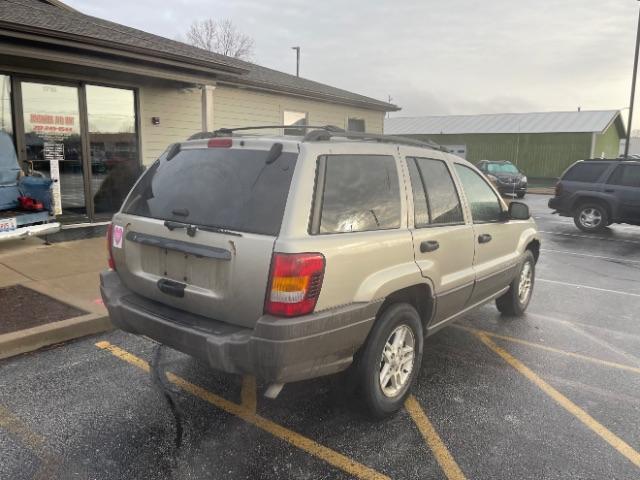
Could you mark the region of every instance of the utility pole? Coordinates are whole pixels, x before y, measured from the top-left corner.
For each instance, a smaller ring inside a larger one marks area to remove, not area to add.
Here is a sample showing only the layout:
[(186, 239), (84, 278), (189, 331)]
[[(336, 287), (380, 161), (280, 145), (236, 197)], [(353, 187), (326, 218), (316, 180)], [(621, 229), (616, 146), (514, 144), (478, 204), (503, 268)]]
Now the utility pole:
[(629, 109), (629, 112), (627, 128), (627, 133), (625, 145), (624, 158), (628, 158), (632, 125), (634, 103), (635, 97), (635, 91), (637, 74), (639, 50), (640, 48), (640, 8), (639, 10), (637, 31), (636, 34), (636, 39), (634, 63), (632, 79), (631, 94)]
[(294, 50), (296, 50), (296, 76), (299, 77), (300, 57), (300, 47), (298, 46), (294, 46), (296, 47), (290, 47)]

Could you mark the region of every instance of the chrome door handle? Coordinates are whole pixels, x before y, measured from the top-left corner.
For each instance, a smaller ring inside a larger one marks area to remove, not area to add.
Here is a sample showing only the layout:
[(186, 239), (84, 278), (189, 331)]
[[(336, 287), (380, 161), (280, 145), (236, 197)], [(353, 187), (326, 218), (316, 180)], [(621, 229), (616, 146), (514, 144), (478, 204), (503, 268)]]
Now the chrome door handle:
[(491, 241), (492, 240), (492, 236), (488, 234), (482, 234), (478, 236), (478, 242), (482, 244), (483, 243), (487, 243)]
[(421, 253), (425, 253), (434, 251), (438, 249), (439, 247), (439, 242), (437, 241), (429, 240), (427, 241), (422, 241), (420, 245), (420, 249)]

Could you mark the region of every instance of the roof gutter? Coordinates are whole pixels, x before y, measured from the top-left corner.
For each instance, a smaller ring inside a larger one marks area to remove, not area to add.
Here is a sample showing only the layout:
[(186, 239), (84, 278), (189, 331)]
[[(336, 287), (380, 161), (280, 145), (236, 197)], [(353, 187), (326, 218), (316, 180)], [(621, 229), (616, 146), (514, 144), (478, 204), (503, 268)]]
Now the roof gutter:
[(89, 37), (8, 22), (0, 21), (0, 35), (18, 39), (88, 51), (95, 53), (124, 57), (139, 61), (143, 61), (213, 74), (222, 73), (241, 75), (249, 72), (249, 70), (220, 62), (200, 60), (150, 49), (115, 43)]
[(217, 80), (216, 84), (226, 86), (237, 88), (244, 88), (263, 92), (279, 94), (285, 94), (318, 101), (348, 105), (370, 110), (374, 110), (383, 112), (400, 111), (402, 107), (392, 104), (387, 104), (383, 102), (376, 103), (363, 100), (361, 101), (333, 95), (321, 93), (289, 86), (281, 86), (276, 84), (255, 82), (248, 81), (240, 76), (238, 79), (228, 80)]

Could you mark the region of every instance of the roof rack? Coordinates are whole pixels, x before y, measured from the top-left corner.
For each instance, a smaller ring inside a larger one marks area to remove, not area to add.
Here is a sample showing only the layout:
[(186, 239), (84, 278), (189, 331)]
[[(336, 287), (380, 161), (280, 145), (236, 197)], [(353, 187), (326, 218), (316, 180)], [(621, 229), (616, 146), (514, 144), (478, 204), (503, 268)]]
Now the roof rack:
[(261, 125), (259, 126), (229, 128), (221, 128), (211, 132), (207, 132), (205, 131), (194, 134), (187, 139), (190, 140), (194, 140), (212, 138), (224, 136), (224, 137), (231, 136), (236, 132), (254, 130), (277, 129), (295, 129), (299, 128), (310, 129), (320, 129), (328, 131), (344, 131), (338, 127), (329, 125), (319, 126), (275, 125)]
[(374, 140), (380, 143), (390, 143), (422, 147), (447, 152), (446, 148), (431, 141), (423, 141), (411, 139), (405, 137), (361, 132), (348, 131), (332, 125), (315, 126), (303, 125), (305, 126), (283, 125), (263, 125), (259, 126), (230, 128), (221, 128), (211, 132), (199, 132), (189, 137), (189, 140), (205, 139), (219, 137), (225, 137), (232, 136), (236, 132), (255, 130), (273, 129), (302, 128), (309, 130), (304, 136), (302, 142), (327, 141), (334, 137), (341, 137), (349, 139)]

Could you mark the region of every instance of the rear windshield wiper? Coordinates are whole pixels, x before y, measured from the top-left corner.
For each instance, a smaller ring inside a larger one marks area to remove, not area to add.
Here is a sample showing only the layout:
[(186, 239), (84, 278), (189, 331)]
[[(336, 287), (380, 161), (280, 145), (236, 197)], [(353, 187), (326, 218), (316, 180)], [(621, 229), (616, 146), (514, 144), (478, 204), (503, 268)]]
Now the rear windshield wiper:
[(198, 229), (199, 230), (217, 233), (221, 233), (229, 235), (237, 236), (241, 237), (242, 235), (237, 232), (231, 231), (222, 227), (212, 226), (208, 226), (196, 225), (173, 221), (169, 220), (164, 220), (164, 226), (171, 231), (177, 229), (186, 228), (188, 236), (194, 237)]

